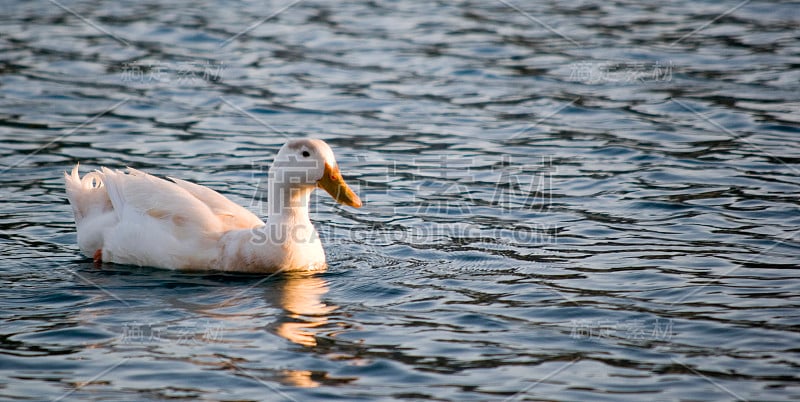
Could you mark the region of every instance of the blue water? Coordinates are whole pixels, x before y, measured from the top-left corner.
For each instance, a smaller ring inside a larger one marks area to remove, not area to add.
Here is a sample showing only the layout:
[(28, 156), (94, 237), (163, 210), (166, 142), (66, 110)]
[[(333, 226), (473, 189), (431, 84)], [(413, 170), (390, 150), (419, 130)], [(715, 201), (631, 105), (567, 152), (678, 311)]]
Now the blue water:
[[(11, 1), (4, 2), (0, 23), (0, 397), (5, 400), (615, 400), (798, 400), (800, 357), (800, 140), (800, 8), (794, 3), (751, 1), (608, 2), (470, 1), (175, 1)], [(79, 160), (84, 169), (130, 166), (207, 185), (263, 216), (268, 198), (261, 190), (272, 156), (289, 137), (325, 138), (335, 151), (344, 176), (366, 203), (360, 210), (339, 206), (324, 193), (313, 196), (313, 216), (328, 254), (329, 269), (317, 274), (262, 277), (177, 272), (109, 264), (98, 267), (79, 253), (61, 174)]]

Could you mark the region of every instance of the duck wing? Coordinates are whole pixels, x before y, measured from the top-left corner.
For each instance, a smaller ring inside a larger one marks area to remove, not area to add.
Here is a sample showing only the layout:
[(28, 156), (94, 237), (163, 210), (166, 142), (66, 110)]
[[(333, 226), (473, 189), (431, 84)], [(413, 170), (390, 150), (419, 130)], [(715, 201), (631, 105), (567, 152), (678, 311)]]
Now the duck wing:
[(224, 196), (210, 188), (172, 177), (168, 177), (176, 185), (189, 193), (209, 207), (212, 213), (216, 215), (223, 225), (223, 231), (227, 231), (237, 229), (247, 229), (264, 225), (263, 221), (251, 212), (243, 207), (231, 201)]
[(114, 210), (121, 223), (131, 219), (151, 217), (170, 225), (175, 229), (181, 231), (193, 231), (209, 233), (221, 231), (223, 226), (209, 206), (186, 190), (174, 183), (137, 170), (129, 168), (128, 175), (118, 170), (102, 168), (102, 179)]

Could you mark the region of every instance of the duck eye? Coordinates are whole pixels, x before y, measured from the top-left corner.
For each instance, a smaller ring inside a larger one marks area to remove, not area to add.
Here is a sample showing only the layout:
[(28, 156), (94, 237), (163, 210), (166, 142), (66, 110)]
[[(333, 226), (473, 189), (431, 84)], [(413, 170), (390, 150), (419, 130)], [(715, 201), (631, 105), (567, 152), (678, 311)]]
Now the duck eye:
[(302, 156), (307, 158), (308, 156), (309, 158), (310, 154), (308, 151), (303, 151), (302, 154)]

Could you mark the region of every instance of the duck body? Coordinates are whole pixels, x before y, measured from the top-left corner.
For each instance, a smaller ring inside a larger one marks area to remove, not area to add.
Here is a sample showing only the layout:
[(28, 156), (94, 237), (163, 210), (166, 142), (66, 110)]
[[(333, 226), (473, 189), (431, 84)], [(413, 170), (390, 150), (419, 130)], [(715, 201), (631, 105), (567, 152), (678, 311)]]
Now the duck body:
[(265, 273), (319, 269), (325, 267), (325, 254), (317, 232), (309, 218), (308, 205), (311, 192), (318, 187), (323, 188), (342, 204), (360, 207), (362, 203), (343, 180), (332, 152), (326, 143), (319, 140), (293, 140), (282, 147), (273, 163), (268, 181), (269, 215), (266, 222), (212, 189), (175, 178), (165, 180), (131, 168), (125, 172), (103, 168), (80, 177), (77, 166), (65, 176), (67, 197), (72, 207), (76, 222), (78, 245), (82, 253), (98, 261), (183, 270), (215, 270), (235, 272)]

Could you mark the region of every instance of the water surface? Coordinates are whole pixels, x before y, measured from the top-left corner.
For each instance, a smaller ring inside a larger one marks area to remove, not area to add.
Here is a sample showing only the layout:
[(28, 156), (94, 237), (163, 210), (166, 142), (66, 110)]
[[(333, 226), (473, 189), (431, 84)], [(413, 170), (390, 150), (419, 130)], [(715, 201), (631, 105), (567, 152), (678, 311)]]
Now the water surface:
[[(0, 21), (0, 248), (0, 395), (9, 400), (633, 400), (787, 400), (800, 398), (799, 274), (800, 124), (800, 19), (796, 3), (682, 1), (661, 5), (632, 2), (379, 1), (109, 2), (61, 1), (6, 1)], [(344, 175), (366, 204), (360, 210), (338, 206), (323, 193), (313, 197), (313, 217), (329, 254), (327, 272), (263, 277), (178, 272), (108, 264), (98, 267), (79, 253), (61, 174), (79, 160), (84, 169), (130, 166), (207, 185), (262, 215), (268, 198), (261, 189), (271, 158), (286, 139), (307, 136), (325, 139), (334, 148)]]

